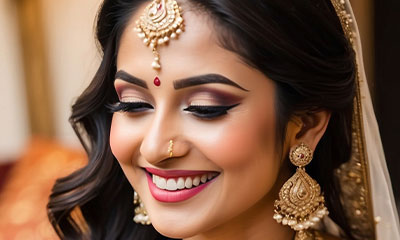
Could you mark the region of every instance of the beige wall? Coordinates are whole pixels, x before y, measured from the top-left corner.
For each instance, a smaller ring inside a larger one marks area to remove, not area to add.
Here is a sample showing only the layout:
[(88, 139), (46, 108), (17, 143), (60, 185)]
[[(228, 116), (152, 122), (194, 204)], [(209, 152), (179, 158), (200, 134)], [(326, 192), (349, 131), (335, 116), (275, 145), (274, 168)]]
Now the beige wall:
[[(39, 0), (42, 8), (44, 28), (45, 50), (48, 64), (47, 71), (50, 81), (50, 94), (53, 108), (52, 112), (54, 120), (56, 138), (67, 145), (80, 146), (69, 124), (68, 119), (72, 102), (83, 90), (95, 72), (100, 59), (95, 46), (93, 28), (95, 16), (101, 0)], [(1, 112), (0, 123), (0, 160), (17, 158), (30, 137), (24, 81), (21, 44), (18, 29), (16, 1), (8, 0), (0, 0), (0, 108)]]
[(18, 155), (19, 151), (25, 144), (26, 139), (29, 133), (27, 118), (25, 99), (25, 94), (23, 82), (23, 67), (21, 63), (22, 58), (19, 46), (19, 37), (16, 14), (16, 8), (12, 1), (4, 0), (0, 0), (0, 113), (0, 161), (13, 158)]
[(84, 89), (88, 84), (95, 72), (99, 62), (99, 57), (95, 45), (93, 29), (94, 19), (101, 0), (41, 0), (41, 5), (43, 8), (44, 20), (47, 46), (50, 84), (52, 85), (53, 92), (51, 93), (54, 100), (53, 106), (55, 106), (53, 112), (55, 123), (56, 137), (64, 143), (71, 145), (77, 145), (77, 139), (70, 126), (68, 120), (70, 113), (70, 108), (73, 101)]

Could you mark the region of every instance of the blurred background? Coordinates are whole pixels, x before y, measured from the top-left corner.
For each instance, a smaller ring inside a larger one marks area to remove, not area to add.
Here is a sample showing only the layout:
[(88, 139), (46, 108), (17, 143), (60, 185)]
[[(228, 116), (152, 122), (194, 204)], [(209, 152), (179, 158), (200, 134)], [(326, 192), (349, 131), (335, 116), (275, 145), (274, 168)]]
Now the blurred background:
[[(85, 159), (79, 143), (68, 122), (71, 105), (88, 84), (93, 76), (100, 61), (100, 55), (97, 51), (94, 39), (94, 22), (97, 10), (100, 5), (101, 0), (0, 0), (0, 196), (0, 235), (0, 239), (55, 239), (49, 227), (38, 222), (45, 221), (45, 210), (28, 204), (22, 200), (33, 198), (45, 206), (50, 189), (56, 178), (67, 174), (83, 164)], [(365, 65), (389, 168), (396, 196), (400, 196), (400, 178), (396, 171), (400, 170), (400, 148), (398, 144), (400, 136), (400, 81), (396, 71), (399, 67), (400, 45), (399, 17), (395, 15), (400, 11), (400, 0), (353, 0), (352, 3), (360, 29), (363, 44)], [(43, 197), (39, 199), (36, 188), (27, 188), (27, 181), (32, 181), (42, 175), (36, 184), (45, 187)], [(24, 232), (10, 227), (8, 220), (12, 219), (13, 226), (23, 226)], [(9, 209), (7, 203), (21, 203), (14, 209)], [(14, 197), (1, 198), (2, 191)], [(2, 231), (2, 227), (7, 226), (8, 236)], [(48, 174), (49, 167), (53, 169), (54, 175)], [(65, 161), (65, 167), (58, 164)], [(14, 180), (21, 175), (22, 180)]]
[(85, 163), (85, 157), (79, 143), (68, 122), (71, 105), (88, 84), (94, 75), (100, 60), (94, 40), (94, 23), (96, 14), (101, 2), (100, 0), (0, 0), (0, 107), (1, 111), (0, 124), (0, 240), (12, 240), (57, 239), (48, 222), (45, 208), (51, 188), (57, 178), (68, 174)]
[(86, 86), (95, 72), (100, 59), (95, 46), (93, 27), (96, 13), (101, 0), (87, 0), (83, 1), (71, 0), (0, 0), (0, 72), (1, 76), (0, 89), (0, 105), (3, 113), (0, 122), (1, 141), (0, 146), (0, 155), (2, 160), (14, 159), (20, 152), (32, 135), (46, 136), (57, 139), (68, 145), (76, 145), (76, 139), (69, 125), (68, 120), (71, 105), (74, 100)]

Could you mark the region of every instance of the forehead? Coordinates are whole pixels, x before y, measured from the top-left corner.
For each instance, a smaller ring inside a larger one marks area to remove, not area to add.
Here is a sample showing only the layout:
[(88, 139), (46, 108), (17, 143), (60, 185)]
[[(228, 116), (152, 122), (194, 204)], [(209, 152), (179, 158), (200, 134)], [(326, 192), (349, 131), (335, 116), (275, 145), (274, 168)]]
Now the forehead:
[[(185, 30), (178, 39), (172, 39), (168, 45), (162, 45), (158, 47), (162, 68), (158, 75), (164, 79), (169, 78), (179, 79), (189, 76), (209, 73), (228, 72), (235, 68), (239, 70), (245, 66), (235, 54), (224, 49), (218, 44), (218, 37), (212, 21), (207, 14), (185, 4), (186, 5), (182, 5)], [(139, 78), (147, 80), (152, 79), (156, 73), (151, 66), (153, 59), (152, 50), (143, 43), (134, 30), (136, 23), (147, 4), (147, 3), (139, 8), (133, 15), (128, 24), (122, 36), (118, 53), (117, 64), (117, 68), (125, 70)]]

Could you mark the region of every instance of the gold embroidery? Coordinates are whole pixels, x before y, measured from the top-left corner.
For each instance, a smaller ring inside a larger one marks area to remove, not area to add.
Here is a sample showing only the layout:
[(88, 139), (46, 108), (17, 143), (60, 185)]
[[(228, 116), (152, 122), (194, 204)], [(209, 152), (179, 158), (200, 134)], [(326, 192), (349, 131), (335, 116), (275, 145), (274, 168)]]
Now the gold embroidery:
[[(375, 231), (373, 218), (372, 203), (371, 199), (367, 158), (365, 151), (365, 141), (364, 137), (362, 112), (360, 90), (360, 84), (362, 84), (360, 80), (357, 63), (356, 62), (357, 72), (357, 77), (356, 81), (357, 93), (354, 100), (354, 106), (352, 126), (352, 152), (351, 159), (340, 167), (336, 172), (336, 176), (339, 180), (342, 192), (341, 195), (346, 216), (350, 225), (351, 230), (354, 236), (358, 239), (375, 239)], [(346, 8), (344, 0), (332, 0), (332, 3), (340, 20), (344, 33), (354, 48), (355, 35), (352, 29), (353, 19)]]

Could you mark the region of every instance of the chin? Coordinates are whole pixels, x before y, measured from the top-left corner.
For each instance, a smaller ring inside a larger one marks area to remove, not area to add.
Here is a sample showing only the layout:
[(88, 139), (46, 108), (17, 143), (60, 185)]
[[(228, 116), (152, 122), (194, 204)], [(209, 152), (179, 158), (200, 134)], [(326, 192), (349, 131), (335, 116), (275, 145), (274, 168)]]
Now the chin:
[(171, 224), (167, 224), (157, 225), (153, 224), (153, 227), (161, 234), (167, 237), (172, 238), (179, 239), (183, 239), (191, 237), (198, 234), (198, 233), (196, 230), (188, 228), (183, 228), (175, 226)]
[(161, 234), (167, 237), (181, 239), (192, 237), (199, 234), (205, 230), (205, 226), (202, 226), (201, 223), (182, 221), (183, 224), (168, 222), (170, 221), (161, 221), (160, 223), (156, 222), (153, 222), (153, 227)]

